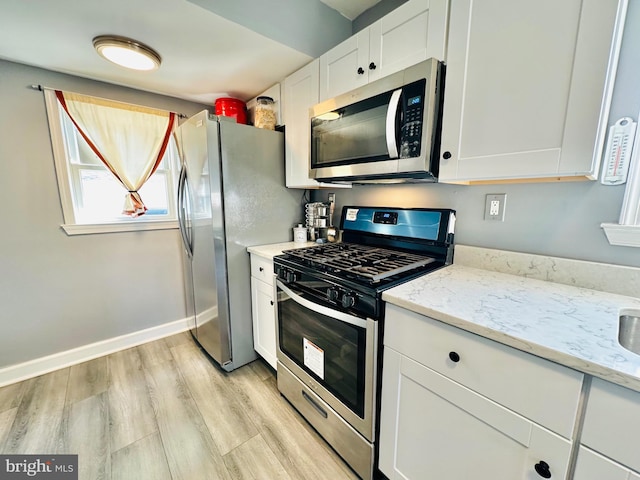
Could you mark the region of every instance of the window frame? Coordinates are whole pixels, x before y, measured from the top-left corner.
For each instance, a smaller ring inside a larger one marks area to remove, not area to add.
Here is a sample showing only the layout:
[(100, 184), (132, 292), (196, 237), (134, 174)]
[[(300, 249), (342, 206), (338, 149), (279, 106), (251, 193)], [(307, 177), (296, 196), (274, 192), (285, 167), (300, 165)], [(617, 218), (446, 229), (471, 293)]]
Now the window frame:
[[(54, 91), (46, 89), (44, 95), (51, 139), (57, 181), (64, 222), (60, 227), (69, 235), (76, 235), (123, 232), (178, 229), (177, 213), (175, 204), (176, 188), (172, 182), (177, 177), (178, 172), (168, 168), (171, 177), (168, 191), (170, 204), (169, 213), (173, 213), (173, 218), (166, 219), (150, 218), (143, 216), (134, 219), (111, 222), (79, 223), (76, 217), (71, 182), (73, 181), (65, 146), (66, 140), (60, 118), (61, 109)], [(176, 167), (180, 166), (176, 162)]]

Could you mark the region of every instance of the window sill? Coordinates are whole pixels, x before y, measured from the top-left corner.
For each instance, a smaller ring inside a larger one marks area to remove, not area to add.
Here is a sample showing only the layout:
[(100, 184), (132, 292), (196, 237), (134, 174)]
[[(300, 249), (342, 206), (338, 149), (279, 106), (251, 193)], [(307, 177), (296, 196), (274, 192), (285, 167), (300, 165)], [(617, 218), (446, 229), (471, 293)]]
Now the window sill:
[(64, 224), (61, 226), (68, 236), (78, 235), (112, 233), (122, 232), (141, 231), (177, 229), (179, 223), (175, 220), (169, 220), (165, 221), (141, 222), (134, 223), (130, 222), (95, 224)]
[(640, 225), (624, 225), (609, 223), (604, 223), (600, 225), (604, 230), (608, 240), (611, 245), (635, 247), (640, 247)]

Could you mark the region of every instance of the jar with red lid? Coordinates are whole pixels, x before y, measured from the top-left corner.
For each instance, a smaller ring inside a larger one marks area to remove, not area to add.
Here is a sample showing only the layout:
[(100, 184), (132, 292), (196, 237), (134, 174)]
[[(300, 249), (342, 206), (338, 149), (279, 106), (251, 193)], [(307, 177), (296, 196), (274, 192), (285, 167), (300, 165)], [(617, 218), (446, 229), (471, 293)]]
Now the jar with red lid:
[(247, 118), (246, 105), (244, 101), (234, 98), (226, 97), (216, 99), (215, 104), (215, 114), (235, 118), (237, 123), (242, 124), (247, 124)]

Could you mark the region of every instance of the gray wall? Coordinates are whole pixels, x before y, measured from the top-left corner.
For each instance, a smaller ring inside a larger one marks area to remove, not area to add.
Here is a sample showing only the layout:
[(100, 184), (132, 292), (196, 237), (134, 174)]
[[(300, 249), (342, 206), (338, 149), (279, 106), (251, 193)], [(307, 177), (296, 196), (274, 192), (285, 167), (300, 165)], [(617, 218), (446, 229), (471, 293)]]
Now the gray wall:
[(206, 0), (188, 0), (216, 14), (248, 28), (265, 36), (313, 57), (318, 57), (325, 52), (350, 36), (352, 32), (352, 22), (334, 10), (318, 0), (280, 0), (276, 2), (267, 2), (251, 0), (234, 0), (230, 1)]
[(0, 236), (0, 368), (113, 337), (185, 318), (180, 238), (177, 230), (69, 236), (59, 227), (63, 221), (56, 180), (43, 94), (30, 88), (31, 83), (171, 110), (190, 115), (204, 109), (202, 105), (108, 85), (0, 60), (0, 104), (4, 110), (0, 132), (0, 216), (3, 226)]
[(381, 1), (363, 13), (353, 20), (352, 27), (353, 34), (357, 33), (370, 25), (404, 3), (409, 0), (381, 0)]
[[(351, 190), (335, 190), (338, 206), (349, 204), (360, 205), (418, 207), (444, 207), (457, 209), (456, 242), (462, 244), (640, 267), (640, 248), (611, 246), (599, 224), (606, 222), (617, 223), (625, 186), (606, 186), (592, 182), (576, 182), (465, 186), (433, 184), (394, 186), (356, 186)], [(640, 28), (640, 2), (630, 2), (609, 124), (626, 115), (637, 120), (640, 109)], [(482, 220), (486, 193), (507, 193), (506, 216), (504, 223)], [(311, 193), (314, 200), (326, 201), (326, 190)]]

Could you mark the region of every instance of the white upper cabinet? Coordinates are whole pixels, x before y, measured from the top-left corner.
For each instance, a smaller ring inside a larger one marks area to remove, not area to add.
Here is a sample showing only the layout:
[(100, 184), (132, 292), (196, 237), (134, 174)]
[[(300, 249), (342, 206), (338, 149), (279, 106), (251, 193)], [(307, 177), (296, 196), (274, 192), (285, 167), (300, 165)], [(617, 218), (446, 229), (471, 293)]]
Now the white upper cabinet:
[(368, 83), (369, 35), (369, 30), (365, 29), (341, 43), (320, 57), (320, 102)]
[(518, 179), (554, 179), (570, 177), (597, 178), (622, 27), (627, 0), (597, 0), (542, 0), (535, 2), (524, 0), (454, 0), (451, 5), (444, 107), (440, 172), (439, 179), (444, 182), (496, 181)]
[(448, 0), (410, 0), (365, 29), (341, 43), (320, 57), (320, 101), (326, 100), (430, 58), (445, 59), (448, 6)]
[(290, 75), (283, 81), (281, 90), (283, 103), (283, 118), (285, 126), (285, 152), (286, 174), (286, 186), (290, 188), (320, 188), (324, 186), (334, 188), (347, 188), (351, 185), (337, 185), (319, 182), (309, 177), (310, 155), (310, 130), (309, 109), (318, 102), (319, 59), (315, 59), (304, 67)]
[(282, 91), (284, 107), (285, 140), (286, 176), (286, 186), (292, 188), (318, 188), (318, 182), (309, 178), (310, 133), (309, 108), (318, 102), (318, 74), (319, 60), (316, 59), (304, 67), (287, 77), (282, 84)]

